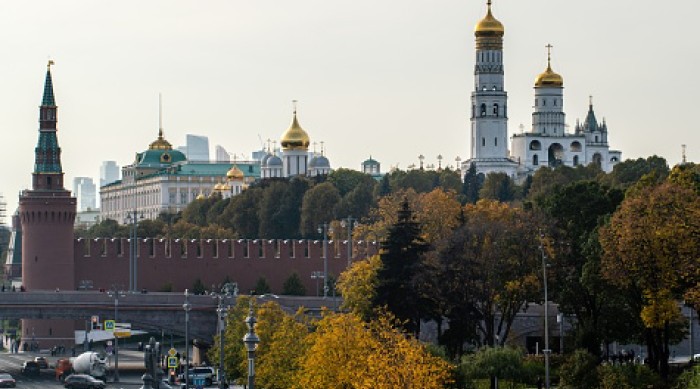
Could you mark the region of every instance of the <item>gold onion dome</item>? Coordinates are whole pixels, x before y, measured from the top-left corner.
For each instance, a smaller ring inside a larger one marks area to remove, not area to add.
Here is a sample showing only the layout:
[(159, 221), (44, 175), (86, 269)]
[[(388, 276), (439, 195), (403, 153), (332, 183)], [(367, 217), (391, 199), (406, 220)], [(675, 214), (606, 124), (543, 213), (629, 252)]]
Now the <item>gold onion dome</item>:
[(158, 138), (149, 145), (149, 149), (154, 150), (172, 150), (172, 146), (168, 141), (164, 139), (162, 129), (160, 129)]
[[(564, 82), (562, 76), (552, 70), (551, 65), (551, 56), (552, 55), (548, 54), (548, 66), (546, 70), (537, 77), (535, 83), (535, 87), (563, 87)], [(548, 48), (552, 48), (549, 45)]]
[(206, 198), (203, 193), (200, 192), (198, 196), (197, 195), (196, 200), (202, 200), (206, 199)]
[(240, 180), (244, 178), (244, 173), (235, 165), (233, 165), (231, 169), (227, 172), (227, 178), (230, 179), (236, 179)]
[(491, 1), (489, 0), (488, 3), (488, 11), (486, 16), (480, 21), (479, 21), (475, 27), (475, 36), (479, 37), (482, 36), (504, 36), (504, 25), (493, 16), (491, 10)]
[(306, 132), (299, 124), (297, 118), (296, 111), (294, 111), (294, 115), (292, 124), (286, 131), (283, 135), (281, 140), (281, 144), (284, 149), (291, 150), (308, 150), (310, 142), (310, 138)]
[(220, 183), (217, 183), (214, 187), (214, 191), (220, 191), (224, 190), (224, 184)]

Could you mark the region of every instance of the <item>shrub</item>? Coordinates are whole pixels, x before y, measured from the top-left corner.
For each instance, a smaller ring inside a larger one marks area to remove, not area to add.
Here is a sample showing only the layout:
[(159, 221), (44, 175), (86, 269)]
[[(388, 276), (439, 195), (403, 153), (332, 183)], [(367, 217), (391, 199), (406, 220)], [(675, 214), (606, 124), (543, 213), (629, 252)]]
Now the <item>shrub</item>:
[(282, 294), (286, 295), (305, 296), (306, 294), (306, 290), (299, 275), (295, 272), (290, 275), (290, 277), (283, 283), (283, 290)]
[(598, 372), (600, 379), (600, 389), (614, 389), (656, 388), (661, 384), (661, 380), (659, 376), (649, 368), (643, 365), (630, 365), (614, 366), (607, 365), (598, 367)]
[(590, 354), (585, 350), (579, 349), (569, 356), (559, 369), (561, 389), (589, 389), (598, 387), (598, 380), (597, 367), (598, 361), (596, 357)]

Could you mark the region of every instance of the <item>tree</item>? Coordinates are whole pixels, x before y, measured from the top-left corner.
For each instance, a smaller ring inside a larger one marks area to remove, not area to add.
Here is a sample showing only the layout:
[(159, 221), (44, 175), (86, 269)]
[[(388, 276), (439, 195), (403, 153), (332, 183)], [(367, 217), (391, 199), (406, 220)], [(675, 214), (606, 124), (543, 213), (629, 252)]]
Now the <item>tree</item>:
[(446, 362), (429, 354), (421, 344), (397, 328), (393, 317), (381, 315), (377, 320), (365, 324), (358, 316), (351, 314), (328, 314), (317, 323), (315, 332), (309, 335), (310, 346), (301, 361), (294, 388), (315, 389), (338, 388), (368, 388), (383, 389), (406, 388), (436, 389), (447, 387), (451, 382), (451, 369)]
[(592, 180), (599, 176), (602, 172), (596, 164), (590, 164), (587, 166), (580, 165), (574, 168), (563, 165), (553, 168), (544, 167), (539, 169), (532, 175), (532, 183), (528, 192), (528, 200), (536, 204), (540, 199), (550, 193), (554, 188), (564, 186), (576, 181), (587, 180)]
[(449, 234), (459, 223), (459, 218), (461, 210), (461, 206), (456, 196), (456, 192), (447, 192), (440, 188), (437, 188), (428, 193), (424, 193), (419, 195), (414, 206), (416, 210), (415, 216), (421, 227), (421, 238), (426, 242), (433, 245)]
[(306, 296), (306, 290), (301, 279), (297, 273), (293, 272), (285, 281), (283, 285), (283, 290), (282, 294), (285, 295)]
[(606, 226), (601, 229), (600, 238), (604, 254), (602, 264), (603, 275), (610, 281), (630, 293), (633, 299), (628, 302), (637, 308), (645, 329), (645, 338), (650, 366), (664, 378), (668, 376), (669, 343), (672, 336), (672, 329), (681, 317), (676, 301), (684, 294), (686, 285), (697, 277), (697, 259), (700, 254), (700, 198), (694, 190), (669, 182), (658, 185), (638, 185), (629, 190), (627, 197)]
[(334, 208), (341, 199), (338, 190), (329, 182), (324, 182), (313, 187), (304, 194), (301, 210), (301, 225), (300, 229), (302, 236), (309, 238), (317, 235), (317, 229), (319, 225), (333, 220), (333, 212)]
[(645, 159), (639, 158), (635, 160), (629, 159), (615, 165), (612, 172), (601, 177), (600, 181), (607, 186), (624, 190), (633, 185), (644, 176), (653, 173), (661, 180), (665, 179), (669, 172), (669, 168), (665, 159), (655, 155)]
[(579, 349), (569, 356), (560, 369), (560, 379), (562, 388), (567, 389), (588, 389), (598, 387), (598, 376), (597, 371), (598, 359), (584, 350)]
[(413, 219), (413, 213), (408, 204), (408, 200), (404, 200), (402, 207), (398, 214), (398, 222), (390, 227), (386, 241), (382, 245), (381, 261), (382, 265), (378, 273), (378, 285), (373, 303), (376, 306), (381, 307), (386, 306), (389, 311), (405, 323), (406, 329), (416, 335), (420, 329), (420, 321), (425, 311), (421, 303), (421, 295), (415, 284), (415, 279), (420, 270), (422, 255), (428, 250), (428, 246), (420, 237), (420, 227)]
[(364, 180), (357, 185), (357, 186), (344, 196), (336, 206), (334, 212), (336, 218), (339, 219), (351, 215), (358, 219), (360, 219), (366, 216), (371, 208), (375, 204), (373, 192), (376, 185), (375, 180)]
[(271, 293), (271, 289), (265, 277), (259, 277), (257, 281), (254, 288), (254, 293), (252, 294), (261, 295)]
[(195, 295), (200, 295), (205, 294), (206, 288), (201, 279), (199, 278), (198, 278), (194, 281), (191, 292)]
[(345, 168), (340, 168), (333, 171), (328, 175), (328, 182), (332, 184), (338, 191), (341, 197), (344, 197), (360, 185), (369, 183), (373, 185), (374, 183), (374, 179), (365, 173), (354, 170)]
[(260, 227), (260, 221), (259, 217), (260, 209), (260, 200), (263, 194), (263, 189), (258, 187), (251, 187), (244, 191), (238, 195), (233, 197), (224, 211), (222, 218), (229, 221), (234, 230), (237, 234), (239, 238), (253, 239), (259, 237)]
[(476, 353), (464, 357), (460, 364), (460, 369), (464, 371), (465, 376), (477, 378), (488, 377), (494, 382), (496, 378), (500, 380), (509, 380), (513, 382), (522, 378), (523, 360), (522, 351), (511, 347), (485, 347), (480, 349)]
[(465, 199), (465, 203), (469, 203), (474, 204), (479, 200), (479, 194), (482, 187), (484, 178), (483, 174), (477, 173), (476, 166), (474, 162), (472, 162), (469, 167), (464, 177), (464, 182), (462, 188), (462, 193)]
[(377, 274), (381, 264), (381, 260), (379, 255), (375, 255), (365, 260), (354, 261), (349, 269), (341, 273), (337, 286), (343, 298), (341, 309), (344, 311), (348, 311), (366, 320), (370, 318), (372, 311), (372, 302), (375, 296), (378, 282)]
[(450, 320), (450, 327), (454, 319), (456, 327), (466, 332), (457, 335), (457, 341), (471, 337), (469, 318), (476, 319), (477, 330), (483, 342), (491, 346), (496, 344), (496, 335), (501, 334), (498, 344), (503, 345), (506, 341), (515, 317), (528, 302), (538, 299), (540, 283), (539, 277), (541, 266), (540, 261), (539, 238), (535, 232), (541, 224), (535, 216), (528, 212), (491, 200), (481, 200), (475, 205), (467, 205), (464, 212), (465, 224), (457, 229), (446, 243), (438, 249), (439, 265), (439, 276), (432, 278), (440, 284), (436, 287), (445, 297), (444, 313)]
[(616, 287), (602, 278), (600, 274), (600, 260), (602, 252), (598, 243), (598, 226), (610, 215), (614, 212), (623, 199), (621, 190), (610, 189), (592, 181), (579, 181), (561, 187), (557, 187), (540, 201), (541, 207), (553, 222), (556, 230), (554, 240), (561, 240), (554, 246), (550, 257), (553, 264), (551, 274), (554, 279), (551, 290), (562, 311), (567, 314), (576, 317), (575, 332), (576, 348), (584, 348), (594, 355), (599, 355), (601, 342), (609, 343), (615, 340), (623, 342), (633, 340), (628, 337), (637, 332), (629, 326), (635, 322), (634, 315), (620, 296), (622, 292)]
[(509, 202), (514, 200), (516, 191), (515, 183), (513, 181), (506, 173), (498, 172), (492, 172), (487, 175), (479, 192), (479, 198), (495, 200), (502, 202)]
[[(291, 236), (286, 235), (284, 225), (294, 221), (282, 219), (281, 202), (287, 194), (288, 183), (284, 181), (272, 181), (263, 191), (258, 210), (259, 222), (259, 226), (258, 237), (268, 239), (282, 239), (291, 238)], [(294, 226), (299, 226), (298, 220)]]

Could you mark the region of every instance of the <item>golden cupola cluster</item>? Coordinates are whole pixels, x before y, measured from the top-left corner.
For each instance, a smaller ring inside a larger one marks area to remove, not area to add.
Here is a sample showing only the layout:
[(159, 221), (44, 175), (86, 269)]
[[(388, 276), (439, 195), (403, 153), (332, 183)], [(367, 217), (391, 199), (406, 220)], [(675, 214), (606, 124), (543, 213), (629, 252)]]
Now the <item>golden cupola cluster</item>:
[(230, 180), (242, 180), (244, 179), (244, 175), (243, 171), (234, 164), (231, 169), (227, 172), (227, 178)]
[(479, 21), (475, 27), (475, 37), (503, 37), (504, 33), (504, 28), (503, 24), (499, 21), (492, 15), (491, 6), (491, 0), (489, 0), (487, 4), (488, 4), (488, 11), (486, 16), (480, 21)]
[(551, 65), (551, 45), (548, 45), (548, 64), (547, 69), (536, 78), (535, 83), (535, 87), (563, 87), (564, 82), (562, 76), (552, 70)]
[(296, 111), (294, 111), (293, 121), (290, 127), (286, 131), (283, 135), (281, 139), (281, 145), (283, 149), (288, 150), (307, 150), (310, 144), (310, 140), (309, 136), (305, 130), (298, 123)]

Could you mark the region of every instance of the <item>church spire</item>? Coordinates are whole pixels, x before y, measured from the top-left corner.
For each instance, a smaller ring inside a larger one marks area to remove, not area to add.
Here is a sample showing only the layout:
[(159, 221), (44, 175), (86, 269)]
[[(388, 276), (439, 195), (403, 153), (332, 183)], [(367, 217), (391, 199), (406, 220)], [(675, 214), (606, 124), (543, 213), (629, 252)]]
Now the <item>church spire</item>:
[(50, 59), (48, 62), (39, 120), (40, 125), (38, 142), (35, 151), (35, 163), (33, 185), (33, 189), (50, 190), (63, 190), (62, 178), (63, 174), (61, 163), (61, 150), (58, 144), (57, 131), (57, 108), (54, 95), (51, 71), (51, 66), (55, 63)]

